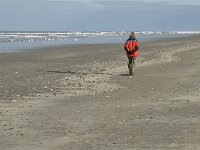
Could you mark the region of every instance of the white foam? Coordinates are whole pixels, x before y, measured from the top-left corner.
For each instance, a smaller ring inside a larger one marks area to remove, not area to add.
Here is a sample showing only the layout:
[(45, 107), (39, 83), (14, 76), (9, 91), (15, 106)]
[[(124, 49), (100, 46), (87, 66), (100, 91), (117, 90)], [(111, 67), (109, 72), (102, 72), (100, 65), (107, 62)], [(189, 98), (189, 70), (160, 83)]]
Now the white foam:
[[(128, 36), (130, 32), (122, 31), (117, 32), (115, 31), (105, 31), (87, 32), (83, 32), (79, 31), (81, 32), (0, 32), (0, 41), (6, 42), (5, 41), (9, 42), (14, 41), (30, 41), (30, 39), (34, 41), (35, 40), (44, 40), (67, 39), (72, 39), (77, 38), (77, 39), (81, 38), (94, 37), (113, 37), (124, 36)], [(140, 31), (135, 33), (142, 36), (155, 35), (171, 35), (178, 34), (176, 35), (189, 34), (200, 34), (200, 31), (155, 31)]]

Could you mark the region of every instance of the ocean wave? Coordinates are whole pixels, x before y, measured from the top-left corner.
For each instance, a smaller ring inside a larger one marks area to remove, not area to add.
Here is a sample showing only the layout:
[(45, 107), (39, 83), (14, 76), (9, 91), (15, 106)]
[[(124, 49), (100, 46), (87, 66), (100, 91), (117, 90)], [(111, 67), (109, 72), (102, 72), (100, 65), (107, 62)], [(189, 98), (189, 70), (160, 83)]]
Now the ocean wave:
[[(126, 31), (114, 32), (116, 31), (98, 31), (96, 32), (0, 32), (0, 42), (14, 42), (21, 41), (19, 42), (26, 41), (30, 42), (37, 41), (48, 41), (68, 39), (74, 39), (76, 40), (80, 38), (84, 38), (101, 37), (113, 37), (124, 36), (128, 36), (130, 32)], [(183, 34), (200, 34), (200, 31), (166, 31), (162, 32), (146, 31), (139, 31), (135, 33), (141, 36), (158, 35), (171, 35), (178, 34), (176, 35)]]

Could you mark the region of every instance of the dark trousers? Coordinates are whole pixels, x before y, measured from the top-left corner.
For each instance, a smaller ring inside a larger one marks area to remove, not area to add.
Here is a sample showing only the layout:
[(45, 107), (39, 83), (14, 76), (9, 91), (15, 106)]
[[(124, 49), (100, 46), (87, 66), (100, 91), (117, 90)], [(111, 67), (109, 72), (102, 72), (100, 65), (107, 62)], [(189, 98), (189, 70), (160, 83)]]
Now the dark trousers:
[(134, 72), (135, 64), (135, 57), (130, 57), (127, 59), (129, 59), (128, 70), (129, 68), (129, 73), (131, 76)]

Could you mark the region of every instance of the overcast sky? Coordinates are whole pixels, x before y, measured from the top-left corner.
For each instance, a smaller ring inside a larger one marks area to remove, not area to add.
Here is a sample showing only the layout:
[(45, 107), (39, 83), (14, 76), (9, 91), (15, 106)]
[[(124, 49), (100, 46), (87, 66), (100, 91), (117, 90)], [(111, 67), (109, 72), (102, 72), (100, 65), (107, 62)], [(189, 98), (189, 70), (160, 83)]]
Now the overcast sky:
[(200, 0), (129, 0), (0, 0), (0, 30), (3, 31), (145, 31), (158, 31), (191, 30), (200, 30), (200, 23), (199, 19), (200, 9)]

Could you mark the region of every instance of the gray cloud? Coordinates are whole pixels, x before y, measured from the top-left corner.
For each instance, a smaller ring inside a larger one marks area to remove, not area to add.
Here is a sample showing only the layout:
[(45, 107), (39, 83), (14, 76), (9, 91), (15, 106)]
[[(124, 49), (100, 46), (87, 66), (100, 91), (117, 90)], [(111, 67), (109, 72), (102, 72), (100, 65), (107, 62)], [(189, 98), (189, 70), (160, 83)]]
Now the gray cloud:
[[(108, 0), (64, 0), (0, 0), (0, 17), (1, 23), (0, 30), (74, 30), (78, 31), (83, 30), (131, 30), (187, 30), (199, 30), (200, 22), (196, 21), (199, 16), (200, 12), (200, 5), (183, 5), (183, 3), (180, 5), (173, 5), (169, 3), (171, 0), (167, 0), (168, 2), (160, 0), (142, 0), (138, 1), (133, 0), (129, 0), (125, 1), (119, 0), (112, 1)], [(181, 3), (181, 0), (174, 0), (177, 3)], [(195, 1), (190, 1), (194, 4)], [(183, 0), (182, 0), (182, 2), (187, 2)]]
[(200, 4), (200, 1), (198, 0), (43, 0), (46, 1), (57, 2), (72, 1), (87, 2), (107, 2), (111, 1), (116, 2), (128, 2), (126, 1), (132, 2), (136, 2), (134, 1), (140, 2), (155, 3), (164, 3), (179, 4), (187, 4), (185, 5), (189, 4), (187, 5), (194, 4), (192, 5)]

